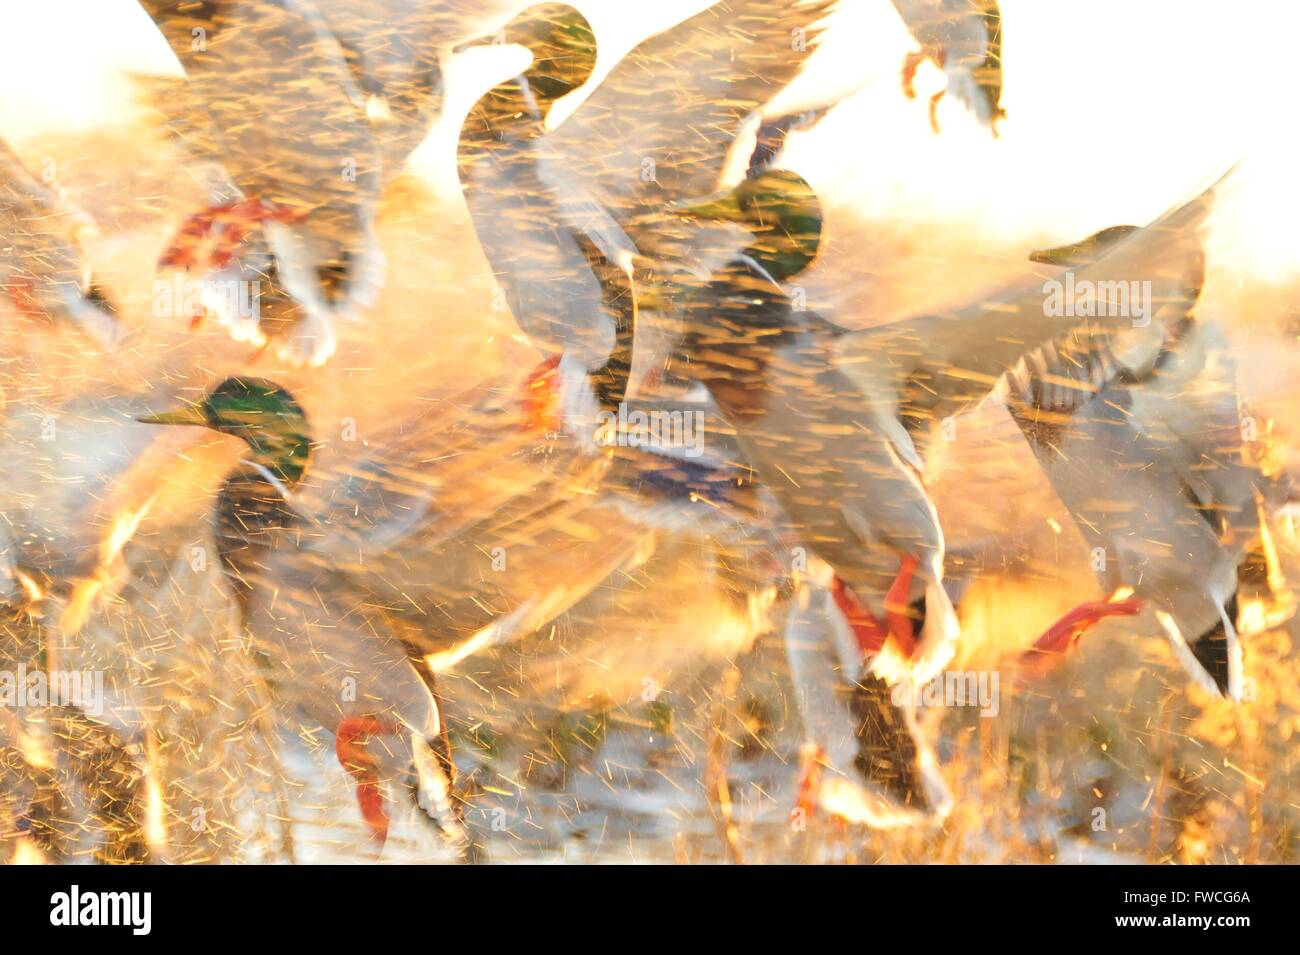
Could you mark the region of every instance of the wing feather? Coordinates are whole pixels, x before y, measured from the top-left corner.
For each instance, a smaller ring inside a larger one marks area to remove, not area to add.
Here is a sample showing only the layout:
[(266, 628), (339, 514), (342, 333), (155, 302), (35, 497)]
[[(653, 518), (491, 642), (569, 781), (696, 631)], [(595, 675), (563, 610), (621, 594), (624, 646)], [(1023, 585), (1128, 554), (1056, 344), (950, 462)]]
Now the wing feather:
[[(1103, 332), (1132, 328), (1133, 318), (1124, 316), (1071, 319), (1054, 315), (1046, 306), (1046, 289), (1037, 286), (1005, 294), (989, 302), (951, 314), (920, 317), (840, 336), (835, 355), (836, 364), (862, 388), (873, 405), (897, 411), (913, 432), (958, 412), (984, 398), (1007, 372), (1012, 371), (1025, 355), (1087, 324)], [(1109, 247), (1107, 253), (1075, 271), (1075, 283), (1152, 281), (1151, 328), (1156, 330), (1163, 317), (1183, 317), (1195, 304), (1204, 267), (1201, 233), (1225, 176), (1197, 197)]]
[(800, 73), (820, 34), (820, 25), (837, 0), (724, 0), (670, 29), (646, 40), (625, 57), (576, 113), (549, 136), (568, 170), (588, 181), (620, 220), (628, 221), (641, 209), (715, 190), (730, 147), (747, 115), (762, 106)]

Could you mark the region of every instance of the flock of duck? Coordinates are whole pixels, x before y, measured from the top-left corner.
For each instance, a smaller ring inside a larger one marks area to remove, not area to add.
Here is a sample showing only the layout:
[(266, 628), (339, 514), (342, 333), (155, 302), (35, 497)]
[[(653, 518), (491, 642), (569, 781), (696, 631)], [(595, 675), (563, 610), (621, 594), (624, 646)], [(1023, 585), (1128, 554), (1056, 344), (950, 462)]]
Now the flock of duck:
[[(957, 309), (857, 331), (808, 306), (801, 280), (817, 264), (825, 220), (817, 191), (782, 159), (785, 133), (818, 120), (830, 102), (796, 115), (767, 115), (764, 108), (799, 75), (837, 0), (723, 0), (632, 48), (562, 123), (547, 123), (552, 106), (593, 78), (598, 36), (580, 11), (562, 2), (530, 7), (481, 40), (465, 36), (465, 18), (440, 0), (139, 0), (177, 55), (185, 75), (151, 92), (176, 133), (198, 157), (211, 202), (184, 221), (158, 267), (256, 289), (253, 310), (214, 294), (205, 309), (237, 339), (301, 367), (331, 362), (342, 322), (383, 323), (379, 201), (441, 111), (445, 58), (483, 44), (526, 47), (528, 67), (480, 96), (461, 127), (456, 164), (474, 231), (517, 328), (540, 356), (521, 391), (492, 384), (403, 422), (337, 479), (313, 475), (318, 436), (300, 400), (284, 385), (248, 371), (167, 408), (132, 406), (128, 416), (150, 425), (204, 428), (241, 439), (244, 451), (211, 505), (212, 540), (239, 620), (280, 699), (331, 734), (371, 839), (381, 846), (401, 801), (466, 859), (478, 853), (447, 727), (441, 677), (473, 657), (566, 620), (608, 642), (648, 607), (640, 581), (661, 561), (725, 603), (738, 625), (729, 642), (701, 632), (698, 653), (732, 658), (764, 631), (782, 629), (807, 741), (800, 800), (882, 828), (940, 821), (953, 804), (940, 766), (896, 688), (923, 685), (945, 671), (961, 639), (959, 582), (946, 570), (945, 533), (926, 481), (945, 424), (993, 395), (1004, 401), (1094, 558), (1101, 592), (1026, 644), (1025, 665), (1063, 656), (1101, 619), (1153, 612), (1191, 678), (1215, 694), (1239, 698), (1244, 683), (1238, 605), (1267, 546), (1267, 517), (1288, 495), (1251, 457), (1224, 335), (1196, 312), (1207, 270), (1202, 235), (1219, 183), (1144, 227), (1120, 226), (1032, 256), (1070, 289), (1091, 289), (1088, 307), (1053, 309), (1041, 280)], [(66, 324), (109, 356), (124, 337), (111, 292), (87, 274), (78, 240), (94, 225), (6, 150), (0, 152), (0, 283), (15, 316)], [(1001, 121), (1001, 21), (995, 0), (893, 0), (919, 47), (901, 68), (908, 95), (919, 61), (930, 58), (991, 136)], [(32, 601), (74, 600), (120, 550), (48, 532), (38, 487), (0, 525), (7, 617), (34, 624)], [(646, 89), (673, 91), (675, 114), (644, 116)], [(669, 441), (644, 422), (701, 423)], [(127, 443), (113, 449), (118, 474), (144, 451)], [(725, 174), (737, 144), (750, 158), (733, 182)]]

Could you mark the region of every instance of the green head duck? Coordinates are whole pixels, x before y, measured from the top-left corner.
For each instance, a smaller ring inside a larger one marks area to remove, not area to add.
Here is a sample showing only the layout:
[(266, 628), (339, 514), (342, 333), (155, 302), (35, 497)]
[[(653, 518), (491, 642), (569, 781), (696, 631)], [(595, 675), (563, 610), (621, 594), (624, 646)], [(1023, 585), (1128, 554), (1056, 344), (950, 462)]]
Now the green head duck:
[(754, 234), (754, 242), (744, 253), (756, 261), (777, 281), (785, 281), (809, 267), (817, 256), (821, 241), (823, 221), (820, 199), (808, 182), (794, 172), (779, 169), (765, 171), (727, 192), (701, 201), (675, 204), (672, 211), (684, 218), (733, 222)]
[(291, 488), (301, 481), (308, 465), (311, 451), (306, 414), (290, 391), (273, 382), (256, 378), (232, 377), (221, 382), (196, 404), (187, 404), (172, 410), (139, 417), (139, 421), (151, 424), (199, 426), (241, 438), (253, 452), (253, 458)]

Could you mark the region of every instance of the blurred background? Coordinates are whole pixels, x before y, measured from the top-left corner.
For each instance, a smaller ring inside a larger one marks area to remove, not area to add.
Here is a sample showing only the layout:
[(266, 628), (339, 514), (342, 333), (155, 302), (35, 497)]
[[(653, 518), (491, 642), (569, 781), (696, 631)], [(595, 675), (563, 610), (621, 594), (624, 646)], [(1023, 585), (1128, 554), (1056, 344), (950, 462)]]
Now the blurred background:
[[(1255, 0), (1228, 5), (1201, 0), (1002, 0), (1005, 120), (993, 139), (950, 98), (940, 107), (941, 133), (932, 132), (923, 100), (944, 78), (924, 65), (915, 102), (902, 96), (898, 73), (912, 42), (888, 0), (843, 0), (807, 74), (781, 100), (792, 109), (831, 93), (848, 95), (813, 131), (793, 134), (784, 162), (815, 184), (828, 208), (829, 245), (808, 281), (809, 305), (832, 305), (845, 325), (867, 326), (970, 300), (1029, 273), (1027, 251), (1074, 240), (1108, 225), (1148, 222), (1240, 162), (1208, 235), (1210, 273), (1203, 308), (1226, 328), (1247, 404), (1285, 467), (1297, 448), (1296, 381), (1300, 379), (1300, 251), (1292, 38), (1300, 34), (1300, 6)], [(942, 833), (851, 833), (822, 818), (802, 842), (786, 825), (798, 739), (777, 644), (763, 640), (745, 660), (737, 719), (761, 728), (765, 744), (743, 758), (737, 799), (744, 837), (757, 859), (872, 861), (1293, 861), (1300, 844), (1293, 734), (1300, 725), (1300, 693), (1290, 631), (1267, 630), (1247, 658), (1258, 692), (1238, 710), (1187, 687), (1160, 634), (1107, 623), (1064, 673), (1007, 698), (997, 721), (963, 711), (926, 714), (959, 807)], [(176, 73), (179, 65), (133, 0), (47, 0), (4, 4), (0, 34), (0, 131), (33, 170), (50, 169), (57, 184), (100, 223), (89, 256), (140, 337), (108, 371), (60, 341), (9, 341), (43, 373), (29, 388), (51, 402), (93, 386), (142, 395), (200, 389), (222, 374), (244, 368), (248, 353), (213, 328), (196, 334), (151, 316), (154, 264), (182, 215), (205, 197), (160, 125), (135, 102), (129, 73)], [(412, 400), (521, 374), (515, 326), (490, 305), (494, 286), (459, 194), (453, 149), (464, 113), (486, 87), (519, 69), (518, 51), (478, 51), (452, 63), (444, 116), (385, 199), (380, 226), (391, 269), (382, 301), (368, 322), (343, 329), (338, 356), (325, 368), (304, 373), (262, 356), (256, 372), (288, 383), (322, 425), (324, 462), (340, 452), (333, 423), (353, 419), (363, 439)], [(502, 853), (525, 858), (710, 861), (723, 857), (696, 780), (709, 699), (683, 685), (675, 721), (628, 701), (546, 725), (532, 751), (519, 719), (474, 697), (491, 663), (470, 669), (453, 722), (465, 746), (504, 780), (544, 752), (593, 769), (553, 796), (523, 799), (524, 787), (489, 781), (481, 806), (510, 812)], [(1055, 554), (1051, 573), (981, 580), (963, 606), (967, 636), (960, 665), (989, 666), (1095, 588), (1084, 547), (1004, 410), (993, 404), (970, 415), (936, 479), (941, 512), (954, 545), (1000, 533)], [(183, 458), (189, 471), (168, 481), (140, 528), (139, 539), (180, 544), (238, 447), (202, 434), (162, 435), (107, 510), (145, 499), (157, 468)], [(305, 744), (288, 766), (294, 806), (319, 809), (296, 833), (294, 858), (358, 859), (347, 780), (323, 770), (333, 754)], [(275, 805), (283, 791), (236, 795), (213, 763), (204, 778), (231, 789), (226, 835), (189, 838), (168, 798), (178, 860), (283, 858), (285, 837), (250, 807)], [(707, 4), (584, 0), (608, 70), (638, 40)], [(95, 624), (105, 646), (134, 628), (175, 634), (217, 628), (222, 609), (180, 600), (147, 624), (106, 607)], [(667, 639), (688, 621), (646, 621), (643, 641)], [(491, 29), (512, 11), (504, 2), (482, 24)], [(1294, 580), (1294, 539), (1279, 541)], [(1096, 830), (1090, 810), (1101, 805), (1111, 822)]]

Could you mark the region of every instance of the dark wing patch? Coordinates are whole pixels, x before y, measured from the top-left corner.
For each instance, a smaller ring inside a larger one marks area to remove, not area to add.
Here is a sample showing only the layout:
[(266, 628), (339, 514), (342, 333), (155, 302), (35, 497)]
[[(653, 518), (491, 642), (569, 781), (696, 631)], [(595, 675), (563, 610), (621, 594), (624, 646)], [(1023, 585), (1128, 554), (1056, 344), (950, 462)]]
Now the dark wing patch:
[[(1230, 695), (1229, 662), (1229, 646), (1224, 622), (1220, 620), (1209, 630), (1190, 643), (1189, 648), (1193, 656), (1209, 675), (1222, 695), (1226, 697)], [(1235, 619), (1237, 612), (1237, 596), (1235, 592), (1224, 609), (1229, 617)]]

